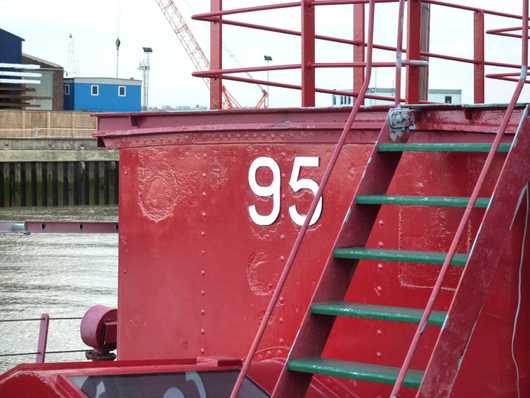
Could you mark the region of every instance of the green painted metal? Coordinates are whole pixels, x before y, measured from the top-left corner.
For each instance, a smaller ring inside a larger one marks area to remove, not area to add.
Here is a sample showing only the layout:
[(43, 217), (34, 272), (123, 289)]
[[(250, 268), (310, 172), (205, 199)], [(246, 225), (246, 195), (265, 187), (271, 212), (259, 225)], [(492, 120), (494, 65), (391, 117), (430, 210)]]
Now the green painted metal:
[[(394, 143), (387, 144), (378, 144), (378, 152), (486, 152), (484, 153), (490, 152), (491, 144), (477, 143)], [(500, 145), (498, 152), (506, 153), (509, 151), (511, 144), (505, 143)]]
[[(446, 253), (438, 252), (426, 252), (399, 250), (365, 249), (366, 248), (340, 248), (334, 250), (334, 257), (341, 259), (355, 259), (362, 260), (366, 259), (371, 260), (391, 261), (417, 263), (434, 264), (442, 264), (445, 258)], [(463, 254), (456, 254), (453, 258), (452, 265), (459, 266), (464, 266), (467, 261), (467, 255)]]
[[(397, 205), (422, 206), (456, 207), (466, 207), (470, 199), (466, 197), (437, 197), (415, 196), (397, 196), (375, 195), (362, 195), (356, 197), (356, 203), (363, 205), (380, 205), (384, 204)], [(474, 206), (477, 208), (487, 208), (491, 199), (487, 198), (479, 198)]]
[[(288, 363), (288, 370), (298, 372), (324, 375), (379, 383), (386, 384), (393, 384), (396, 379), (400, 368), (389, 367), (355, 362), (351, 362), (329, 359), (312, 358), (308, 359), (302, 359), (290, 360)], [(415, 370), (410, 370), (407, 375), (404, 382), (404, 386), (414, 388), (419, 388), (423, 376), (423, 372)]]
[[(411, 323), (419, 323), (423, 313), (423, 310), (409, 308), (374, 305), (350, 303), (346, 302), (326, 302), (324, 303), (316, 303), (311, 306), (311, 311), (313, 314), (334, 316), (342, 316), (368, 319), (392, 321)], [(437, 311), (433, 311), (429, 319), (430, 325), (442, 326), (446, 318), (446, 312)]]

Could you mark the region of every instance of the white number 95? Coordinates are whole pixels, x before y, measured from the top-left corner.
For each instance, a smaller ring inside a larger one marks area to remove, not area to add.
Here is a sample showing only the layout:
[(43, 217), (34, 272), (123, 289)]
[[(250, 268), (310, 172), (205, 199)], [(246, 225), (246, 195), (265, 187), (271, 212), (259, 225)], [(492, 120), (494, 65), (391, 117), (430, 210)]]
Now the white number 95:
[[(258, 213), (255, 204), (248, 207), (250, 217), (255, 224), (262, 226), (272, 225), (277, 219), (280, 213), (281, 189), (281, 176), (279, 164), (274, 159), (267, 157), (259, 157), (253, 161), (249, 169), (248, 176), (249, 185), (256, 196), (263, 197), (272, 198), (272, 208), (270, 213), (266, 215), (262, 215)], [(299, 179), (302, 167), (319, 167), (319, 158), (312, 156), (302, 156), (300, 157), (295, 157), (289, 184), (294, 193), (306, 189), (311, 190), (315, 196), (319, 187), (316, 181), (307, 178)], [(263, 167), (270, 170), (272, 174), (272, 181), (270, 185), (265, 186), (259, 185), (256, 178), (258, 169)], [(301, 215), (293, 204), (289, 207), (289, 213), (292, 220), (298, 225), (303, 225), (307, 215)], [(321, 197), (311, 220), (310, 225), (314, 225), (319, 219), (322, 213), (322, 199)]]

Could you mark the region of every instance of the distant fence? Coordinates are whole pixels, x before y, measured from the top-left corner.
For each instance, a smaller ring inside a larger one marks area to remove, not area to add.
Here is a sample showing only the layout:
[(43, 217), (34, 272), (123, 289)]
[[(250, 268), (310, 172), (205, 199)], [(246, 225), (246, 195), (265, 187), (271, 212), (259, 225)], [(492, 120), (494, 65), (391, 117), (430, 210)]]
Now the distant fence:
[(88, 113), (79, 112), (0, 110), (0, 207), (39, 206), (112, 205), (118, 204), (118, 184), (119, 152), (97, 148), (92, 135), (96, 127), (96, 119)]
[(31, 138), (35, 137), (42, 138), (90, 138), (96, 127), (96, 119), (86, 112), (47, 111), (2, 110), (0, 113), (0, 138)]

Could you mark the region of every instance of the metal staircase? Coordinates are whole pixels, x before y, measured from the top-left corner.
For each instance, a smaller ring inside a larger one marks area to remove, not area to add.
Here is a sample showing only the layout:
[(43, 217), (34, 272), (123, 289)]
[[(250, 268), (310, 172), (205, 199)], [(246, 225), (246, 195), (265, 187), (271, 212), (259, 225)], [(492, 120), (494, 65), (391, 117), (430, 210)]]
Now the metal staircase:
[[(400, 108), (399, 90), (402, 64), (419, 64), (419, 60), (402, 61), (402, 29), (404, 0), (400, 0), (396, 70), (396, 110), (391, 109), (373, 148), (368, 165), (350, 203), (349, 211), (334, 243), (334, 251), (329, 255), (286, 362), (281, 371), (272, 395), (278, 398), (303, 397), (307, 391), (314, 375), (320, 375), (393, 385), (390, 398), (400, 397), (402, 387), (417, 388), (416, 397), (449, 397), (502, 254), (504, 240), (498, 238), (509, 233), (523, 193), (527, 188), (530, 178), (530, 126), (527, 107), (523, 113), (512, 143), (506, 142), (505, 134), (528, 76), (528, 0), (523, 0), (521, 71), (517, 86), (491, 143), (444, 142), (442, 130), (439, 141), (421, 140), (421, 132), (415, 132), (414, 142), (407, 143), (408, 128), (414, 129), (414, 113), (420, 113), (426, 108), (412, 105), (405, 109)], [(386, 194), (404, 152), (433, 152), (488, 153), (470, 197), (391, 196)], [(381, 208), (388, 205), (454, 207), (466, 208), (447, 252), (438, 252), (395, 250), (367, 247), (367, 242)], [(345, 295), (354, 277), (357, 263), (366, 259), (440, 266), (438, 276), (426, 305), (419, 304), (417, 309), (345, 301)], [(401, 367), (392, 367), (323, 357), (322, 354), (337, 317), (348, 317), (417, 324), (417, 328)], [(321, 181), (321, 185), (296, 239), (231, 395), (236, 398), (242, 381), (257, 349), (307, 230), (308, 225), (364, 98), (371, 75), (375, 0), (369, 0), (369, 10), (366, 75), (364, 83)], [(447, 311), (433, 311), (449, 268), (460, 267), (459, 283)], [(436, 343), (429, 350), (430, 357), (426, 369), (411, 369), (411, 364), (422, 336), (428, 327), (438, 329)], [(486, 209), (469, 254), (456, 252), (470, 218), (472, 210)], [(479, 197), (494, 159), (500, 153), (508, 153), (490, 197)]]
[[(395, 384), (401, 368), (323, 358), (321, 355), (336, 317), (348, 317), (419, 324), (426, 311), (422, 308), (408, 308), (347, 302), (342, 299), (350, 282), (349, 277), (360, 260), (377, 260), (381, 262), (418, 263), (439, 266), (447, 259), (447, 253), (398, 250), (386, 250), (364, 247), (382, 205), (460, 207), (470, 206), (470, 198), (458, 197), (391, 196), (378, 194), (385, 191), (398, 165), (400, 155), (405, 151), (446, 152), (489, 152), (493, 145), (466, 143), (393, 143), (385, 142), (387, 132), (384, 128), (379, 138), (375, 153), (356, 194), (350, 217), (340, 234), (336, 247), (325, 269), (286, 364), (273, 393), (274, 397), (303, 396), (314, 374), (385, 384)], [(452, 255), (451, 266), (465, 268), (449, 311), (430, 311), (427, 321), (429, 326), (443, 330), (435, 347), (427, 371), (410, 369), (402, 381), (402, 387), (419, 389), (418, 396), (431, 397), (449, 396), (458, 369), (457, 362), (462, 358), (465, 347), (454, 346), (455, 334), (462, 345), (467, 342), (483, 304), (488, 284), (477, 282), (477, 278), (491, 279), (502, 252), (502, 240), (492, 239), (492, 235), (508, 233), (521, 191), (526, 187), (530, 178), (530, 164), (525, 155), (530, 149), (530, 124), (525, 110), (511, 149), (509, 144), (500, 145), (498, 152), (509, 152), (491, 198), (479, 198), (471, 204), (473, 208), (488, 208), (471, 252)], [(447, 379), (436, 378), (447, 369), (452, 369)], [(488, 261), (484, 263), (484, 255), (488, 255)], [(355, 234), (348, 233), (354, 227)], [(455, 362), (447, 362), (448, 356)], [(477, 283), (473, 288), (469, 283)], [(448, 351), (456, 353), (449, 356)], [(479, 285), (481, 293), (477, 293)]]

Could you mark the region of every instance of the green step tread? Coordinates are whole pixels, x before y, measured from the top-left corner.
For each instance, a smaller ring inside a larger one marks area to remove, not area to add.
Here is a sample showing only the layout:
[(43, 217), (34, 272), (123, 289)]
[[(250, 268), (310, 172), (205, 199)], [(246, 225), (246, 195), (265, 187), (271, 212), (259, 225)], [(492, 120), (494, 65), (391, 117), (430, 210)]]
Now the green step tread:
[[(379, 205), (384, 204), (401, 205), (424, 206), (456, 207), (466, 207), (469, 201), (469, 197), (450, 197), (428, 196), (398, 196), (376, 195), (360, 195), (356, 197), (356, 203), (362, 205)], [(487, 198), (478, 198), (475, 204), (475, 208), (487, 208), (491, 199)]]
[[(311, 309), (312, 314), (336, 316), (342, 316), (369, 319), (394, 321), (412, 323), (419, 323), (423, 314), (423, 310), (409, 308), (385, 306), (378, 305), (360, 304), (344, 302), (325, 302), (312, 304)], [(438, 311), (433, 311), (429, 319), (430, 325), (442, 326), (446, 318), (446, 312)]]
[[(385, 144), (378, 144), (378, 151), (381, 152), (489, 152), (491, 148), (491, 144), (483, 143), (389, 143)], [(498, 152), (506, 153), (509, 151), (511, 144), (507, 143), (504, 143), (499, 146)]]
[[(371, 249), (361, 248), (340, 248), (334, 250), (334, 254), (335, 258), (343, 259), (372, 260), (392, 261), (429, 264), (443, 264), (446, 254), (442, 252), (424, 252), (418, 251), (396, 250)], [(452, 265), (459, 266), (464, 266), (467, 261), (467, 254), (455, 254), (452, 260)]]
[[(292, 371), (299, 372), (345, 378), (385, 384), (394, 384), (397, 378), (399, 372), (399, 368), (345, 361), (329, 359), (313, 358), (307, 359), (298, 359), (288, 361), (288, 370)], [(423, 372), (415, 370), (409, 370), (405, 378), (403, 385), (407, 387), (416, 388), (420, 386), (423, 376)]]

